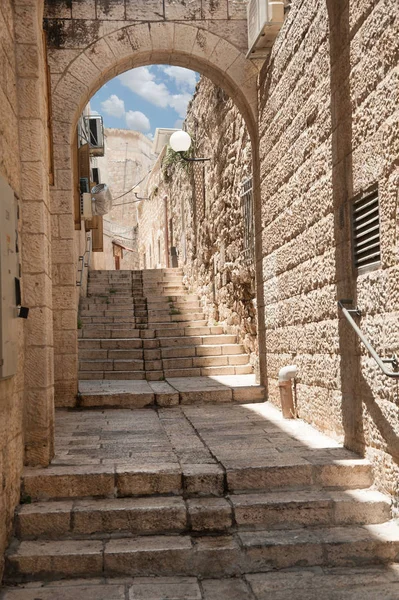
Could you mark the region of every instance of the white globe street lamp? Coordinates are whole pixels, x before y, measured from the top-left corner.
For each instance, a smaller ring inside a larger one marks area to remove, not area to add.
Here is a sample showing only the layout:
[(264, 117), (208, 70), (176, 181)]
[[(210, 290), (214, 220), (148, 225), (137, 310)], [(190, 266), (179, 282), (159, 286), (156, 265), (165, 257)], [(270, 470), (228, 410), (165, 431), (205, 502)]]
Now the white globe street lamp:
[(188, 158), (183, 155), (183, 153), (188, 151), (191, 145), (192, 140), (189, 134), (182, 130), (180, 130), (173, 133), (170, 138), (169, 143), (170, 147), (176, 152), (180, 154), (181, 158), (189, 162), (202, 162), (207, 161), (212, 159), (209, 158)]
[(190, 148), (192, 140), (189, 134), (182, 130), (180, 130), (173, 133), (170, 138), (169, 143), (172, 149), (176, 152), (186, 152)]

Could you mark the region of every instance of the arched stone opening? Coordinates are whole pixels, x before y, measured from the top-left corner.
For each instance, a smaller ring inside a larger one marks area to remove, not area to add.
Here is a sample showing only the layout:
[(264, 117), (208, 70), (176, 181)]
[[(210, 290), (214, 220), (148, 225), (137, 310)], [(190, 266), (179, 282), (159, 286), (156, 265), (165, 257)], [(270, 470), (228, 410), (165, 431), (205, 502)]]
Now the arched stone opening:
[[(55, 278), (53, 282), (54, 307), (57, 312), (55, 319), (54, 330), (55, 394), (57, 406), (75, 406), (77, 390), (77, 295), (75, 281), (78, 254), (75, 233), (73, 229), (73, 193), (74, 185), (71, 146), (76, 125), (81, 112), (94, 93), (109, 80), (131, 68), (153, 64), (171, 64), (196, 70), (224, 89), (236, 104), (247, 125), (252, 142), (254, 194), (257, 242), (256, 262), (261, 269), (261, 259), (259, 175), (257, 120), (257, 85), (258, 69), (230, 42), (212, 33), (191, 25), (169, 22), (163, 23), (149, 23), (127, 26), (102, 37), (84, 49), (75, 52), (53, 49), (50, 53), (50, 65), (53, 72), (53, 89), (52, 96), (55, 173), (52, 208), (53, 218), (61, 217), (68, 221), (68, 238), (53, 236), (52, 247)], [(261, 292), (260, 271), (257, 275), (258, 296)], [(62, 314), (68, 315), (68, 328), (64, 327), (67, 319)], [(64, 59), (72, 56), (68, 65)], [(262, 355), (262, 338), (260, 344)]]

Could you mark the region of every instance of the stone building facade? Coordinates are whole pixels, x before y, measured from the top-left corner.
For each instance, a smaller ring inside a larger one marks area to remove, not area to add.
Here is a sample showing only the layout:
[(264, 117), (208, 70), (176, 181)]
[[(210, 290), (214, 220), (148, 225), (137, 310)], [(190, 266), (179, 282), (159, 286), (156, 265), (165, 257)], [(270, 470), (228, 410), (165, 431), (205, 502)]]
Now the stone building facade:
[[(296, 387), (298, 410), (301, 417), (345, 441), (346, 445), (367, 455), (374, 462), (380, 487), (397, 496), (399, 489), (399, 401), (397, 383), (383, 375), (345, 320), (337, 304), (339, 299), (351, 299), (363, 312), (358, 324), (383, 357), (398, 351), (398, 219), (399, 154), (398, 137), (398, 12), (396, 2), (346, 2), (334, 0), (327, 2), (293, 3), (284, 27), (260, 76), (260, 110), (259, 121), (262, 206), (259, 225), (262, 229), (262, 265), (264, 322), (258, 325), (266, 329), (268, 397), (274, 402), (279, 403), (277, 376), (280, 366), (297, 363), (299, 375)], [(352, 201), (378, 184), (381, 251), (381, 261), (374, 270), (359, 271), (353, 267), (351, 228)]]
[[(167, 62), (197, 70), (220, 87), (233, 99), (246, 123), (251, 142), (255, 224), (255, 262), (260, 373), (272, 402), (278, 402), (277, 377), (280, 366), (294, 362), (299, 366), (296, 394), (299, 415), (371, 458), (379, 487), (398, 498), (399, 406), (396, 384), (381, 374), (344, 319), (336, 301), (346, 297), (363, 310), (360, 325), (383, 356), (398, 351), (398, 250), (397, 246), (398, 158), (398, 88), (399, 30), (397, 0), (294, 0), (268, 59), (262, 62), (247, 60), (245, 2), (202, 0), (201, 9), (190, 13), (184, 3), (172, 1), (140, 3), (140, 10), (131, 10), (132, 3), (50, 0), (2, 0), (0, 7), (0, 173), (13, 190), (20, 208), (20, 244), (23, 303), (31, 309), (28, 321), (17, 320), (20, 349), (17, 375), (0, 381), (0, 554), (6, 546), (20, 492), (22, 464), (47, 466), (54, 453), (54, 406), (75, 406), (77, 389), (77, 267), (85, 236), (80, 224), (75, 228), (73, 195), (76, 188), (74, 142), (77, 119), (92, 95), (105, 82), (133, 66)], [(352, 200), (378, 184), (381, 243), (381, 262), (374, 270), (359, 272), (352, 268), (351, 214)], [(45, 20), (47, 50), (43, 37), (43, 15)]]
[[(186, 283), (193, 292), (198, 293), (209, 321), (223, 323), (229, 332), (237, 334), (256, 366), (257, 360), (254, 235), (251, 144), (245, 123), (234, 103), (223, 90), (205, 78), (201, 78), (188, 110), (185, 127), (192, 137), (196, 156), (210, 158), (208, 162), (190, 164), (174, 160), (170, 149), (164, 148), (149, 179), (146, 194), (151, 200), (141, 203), (139, 211), (139, 249), (142, 268), (171, 266), (175, 256), (174, 264), (183, 267)], [(245, 181), (249, 192), (244, 194)]]
[(92, 167), (99, 170), (95, 173), (100, 179), (99, 183), (106, 183), (110, 189), (113, 199), (113, 208), (104, 218), (104, 237), (103, 241), (104, 251), (93, 253), (91, 264), (93, 269), (115, 269), (114, 246), (113, 241), (117, 241), (124, 247), (120, 264), (120, 269), (138, 269), (137, 240), (137, 198), (134, 192), (140, 191), (138, 186), (135, 191), (130, 191), (135, 185), (141, 181), (150, 170), (155, 158), (152, 152), (152, 141), (145, 135), (137, 131), (118, 129), (105, 128), (104, 132), (105, 144), (105, 152), (103, 157), (92, 158)]

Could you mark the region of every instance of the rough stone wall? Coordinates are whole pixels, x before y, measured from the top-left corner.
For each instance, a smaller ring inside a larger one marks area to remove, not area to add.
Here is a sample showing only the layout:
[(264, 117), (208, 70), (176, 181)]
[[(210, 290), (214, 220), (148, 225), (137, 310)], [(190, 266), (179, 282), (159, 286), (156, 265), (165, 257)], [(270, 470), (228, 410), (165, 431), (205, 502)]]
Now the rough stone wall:
[[(21, 319), (17, 322), (19, 343), (18, 370), (16, 375), (0, 382), (0, 557), (2, 556), (10, 534), (15, 506), (19, 503), (21, 475), (24, 457), (27, 464), (47, 464), (52, 454), (52, 405), (53, 401), (52, 360), (52, 330), (51, 267), (49, 259), (50, 221), (48, 203), (48, 175), (49, 171), (48, 148), (46, 71), (44, 64), (44, 51), (42, 35), (42, 9), (40, 2), (27, 2), (23, 0), (3, 0), (0, 7), (0, 171), (17, 196), (20, 210), (19, 232), (23, 303), (30, 308), (28, 321)], [(0, 581), (4, 564), (0, 559)]]
[[(351, 298), (363, 310), (360, 326), (382, 355), (389, 355), (399, 349), (397, 212), (398, 194), (398, 88), (399, 26), (396, 0), (310, 0), (306, 2), (294, 0), (287, 19), (261, 75), (260, 90), (260, 132), (264, 295), (267, 350), (267, 378), (269, 397), (273, 402), (279, 403), (277, 377), (280, 366), (297, 363), (299, 371), (296, 393), (299, 416), (344, 440), (346, 445), (366, 454), (374, 461), (377, 484), (396, 496), (399, 490), (399, 402), (397, 385), (384, 376), (359, 343), (337, 308), (338, 298)], [(352, 267), (350, 224), (351, 198), (376, 182), (379, 187), (382, 257), (380, 269), (358, 275)]]
[[(210, 162), (195, 164), (192, 175), (193, 192), (191, 227), (186, 226), (187, 249), (188, 259), (184, 269), (189, 285), (197, 288), (209, 319), (224, 323), (229, 330), (237, 334), (256, 364), (257, 357), (255, 285), (254, 248), (250, 248), (248, 259), (244, 255), (244, 221), (240, 195), (243, 182), (252, 175), (251, 145), (245, 123), (234, 103), (220, 88), (203, 78), (199, 84), (186, 118), (186, 127), (195, 139), (195, 152), (197, 156), (210, 158)], [(185, 201), (186, 208), (190, 207), (190, 201)], [(175, 202), (176, 209), (182, 204)]]
[(160, 154), (146, 183), (142, 196), (149, 199), (141, 201), (138, 205), (138, 246), (140, 265), (141, 269), (163, 268), (167, 267), (167, 259), (165, 251), (165, 196), (168, 208), (169, 206), (169, 200), (170, 186), (164, 182), (163, 176), (162, 165), (163, 159), (165, 155), (165, 147)]
[[(111, 240), (116, 239), (129, 248), (136, 249), (136, 236), (133, 228), (137, 225), (137, 199), (133, 191), (118, 199), (122, 195), (143, 179), (155, 161), (155, 157), (152, 153), (152, 141), (145, 135), (137, 131), (107, 128), (105, 132), (105, 156), (92, 159), (92, 165), (99, 168), (101, 182), (107, 184), (115, 201), (114, 207), (110, 213), (104, 216), (104, 252), (93, 254), (92, 266), (96, 269), (115, 269), (115, 264)], [(120, 269), (138, 269), (137, 251), (133, 252), (124, 251)], [(118, 224), (123, 228), (130, 228), (130, 231), (122, 229), (119, 236), (115, 234)], [(140, 195), (140, 186), (135, 191)], [(143, 183), (141, 183), (141, 190), (143, 190)]]
[[(18, 372), (16, 376), (5, 380), (0, 380), (0, 537), (0, 556), (2, 557), (8, 540), (14, 508), (19, 499), (19, 480), (22, 468), (23, 436), (23, 386), (24, 382), (23, 369), (23, 353), (24, 335), (22, 319), (18, 326), (18, 336), (20, 343), (18, 361)], [(14, 134), (18, 129), (18, 120), (16, 94), (17, 80), (15, 56), (15, 47), (14, 19), (11, 1), (6, 1), (0, 5), (0, 62), (2, 66), (0, 73), (0, 173), (19, 196), (21, 187), (19, 160), (19, 149), (18, 136)], [(3, 561), (0, 559), (0, 581), (3, 573)]]
[[(205, 78), (201, 78), (187, 114), (186, 127), (195, 140), (195, 155), (211, 158), (206, 164), (204, 181), (204, 163), (198, 163), (185, 168), (180, 165), (169, 166), (166, 178), (159, 177), (149, 188), (157, 186), (157, 198), (141, 207), (142, 215), (139, 226), (142, 240), (146, 239), (146, 257), (148, 253), (149, 238), (157, 255), (157, 240), (159, 236), (163, 250), (165, 237), (164, 196), (168, 197), (168, 227), (169, 245), (177, 248), (179, 265), (184, 267), (186, 284), (199, 294), (206, 314), (210, 322), (221, 322), (232, 332), (237, 333), (247, 352), (252, 355), (253, 363), (257, 363), (256, 311), (255, 292), (255, 272), (253, 255), (247, 261), (243, 255), (244, 245), (244, 223), (240, 195), (243, 181), (251, 176), (251, 145), (245, 124), (233, 102), (221, 89)], [(160, 267), (165, 265), (162, 250)], [(162, 171), (161, 160), (157, 167)]]

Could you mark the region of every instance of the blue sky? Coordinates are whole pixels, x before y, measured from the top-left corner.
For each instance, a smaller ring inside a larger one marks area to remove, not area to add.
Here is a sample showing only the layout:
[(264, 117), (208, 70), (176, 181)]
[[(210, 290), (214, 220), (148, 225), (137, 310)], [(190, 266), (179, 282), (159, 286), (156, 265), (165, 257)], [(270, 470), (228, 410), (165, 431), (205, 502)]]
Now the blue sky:
[(193, 94), (199, 74), (185, 68), (168, 65), (154, 65), (147, 67), (140, 67), (126, 72), (107, 83), (93, 96), (90, 102), (91, 110), (99, 113), (103, 116), (105, 127), (138, 130), (152, 138), (157, 127), (180, 128), (186, 113), (187, 105)]

